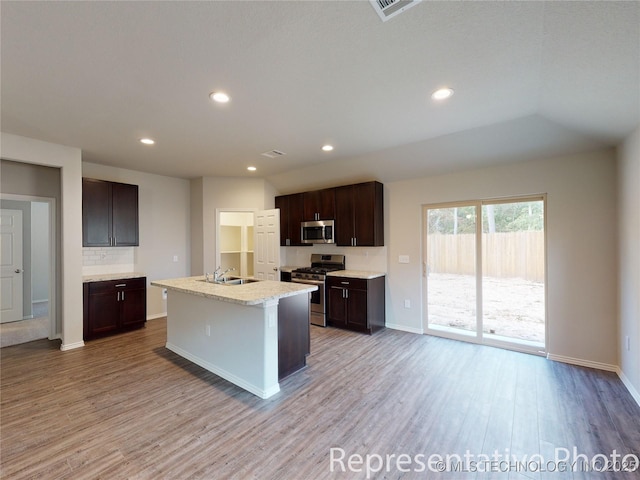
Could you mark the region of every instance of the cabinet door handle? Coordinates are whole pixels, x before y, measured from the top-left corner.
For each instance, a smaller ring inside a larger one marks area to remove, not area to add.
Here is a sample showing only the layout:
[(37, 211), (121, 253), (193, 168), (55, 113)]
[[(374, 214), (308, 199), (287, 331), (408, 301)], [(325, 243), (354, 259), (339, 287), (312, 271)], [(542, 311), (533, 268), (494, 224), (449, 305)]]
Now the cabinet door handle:
[(124, 284), (116, 284), (115, 287), (126, 287), (126, 283), (122, 283)]
[(117, 300), (119, 303), (120, 299), (120, 293), (118, 290), (117, 295)]
[(123, 302), (125, 299), (125, 292), (123, 292), (125, 291), (121, 292), (121, 298)]

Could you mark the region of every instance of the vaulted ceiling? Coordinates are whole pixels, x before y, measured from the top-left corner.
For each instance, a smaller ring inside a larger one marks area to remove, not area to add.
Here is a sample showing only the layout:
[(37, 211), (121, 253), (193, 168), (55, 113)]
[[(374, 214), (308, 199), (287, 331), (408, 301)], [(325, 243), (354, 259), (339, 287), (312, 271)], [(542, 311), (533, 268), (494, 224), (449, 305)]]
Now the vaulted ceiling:
[[(1, 131), (80, 148), (85, 161), (186, 178), (205, 176), (256, 176), (269, 178), (282, 191), (291, 190), (295, 172), (325, 172), (314, 181), (327, 183), (334, 179), (364, 177), (387, 181), (494, 163), (547, 157), (616, 145), (640, 123), (640, 2), (453, 2), (425, 1), (383, 23), (367, 0), (354, 1), (54, 2), (1, 1)], [(429, 95), (442, 85), (452, 87), (456, 94), (439, 104)], [(225, 90), (232, 98), (228, 104), (216, 104), (209, 99), (210, 91)], [(287, 154), (271, 160), (260, 153), (275, 149)], [(141, 137), (153, 137), (155, 146), (141, 145)], [(327, 142), (336, 148), (330, 153), (320, 150)], [(246, 172), (249, 165), (257, 166), (257, 172)]]

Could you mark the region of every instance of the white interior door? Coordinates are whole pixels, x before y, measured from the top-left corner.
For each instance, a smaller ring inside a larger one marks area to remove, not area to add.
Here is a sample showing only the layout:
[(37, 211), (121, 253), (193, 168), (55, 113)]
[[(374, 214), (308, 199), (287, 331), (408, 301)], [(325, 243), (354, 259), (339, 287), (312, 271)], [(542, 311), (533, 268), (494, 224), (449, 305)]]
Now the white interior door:
[(264, 280), (271, 280), (280, 281), (280, 276), (279, 270), (280, 264), (280, 209), (263, 210), (254, 213), (254, 276), (259, 279)]
[(0, 324), (23, 319), (23, 259), (22, 210), (2, 209), (0, 213), (0, 263), (1, 267), (0, 280), (0, 299), (1, 307)]

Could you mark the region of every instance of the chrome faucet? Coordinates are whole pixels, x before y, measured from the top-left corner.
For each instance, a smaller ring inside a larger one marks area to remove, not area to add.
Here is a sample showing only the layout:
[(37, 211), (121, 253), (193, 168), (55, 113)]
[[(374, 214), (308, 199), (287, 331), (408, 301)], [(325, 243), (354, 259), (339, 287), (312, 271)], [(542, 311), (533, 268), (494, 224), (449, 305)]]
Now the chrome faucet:
[(227, 269), (223, 272), (221, 272), (221, 267), (217, 267), (212, 274), (208, 273), (205, 273), (205, 281), (211, 283), (225, 283), (225, 276), (228, 272), (237, 270), (235, 268), (231, 267)]
[(214, 281), (224, 283), (226, 274), (231, 271), (235, 271), (236, 269), (232, 267), (231, 267), (227, 269), (223, 272), (221, 273), (217, 273), (220, 268), (219, 266), (214, 273)]
[(220, 275), (219, 272), (221, 269), (221, 267), (217, 267), (214, 271), (213, 274), (209, 273), (205, 273), (205, 281), (209, 283), (213, 283), (217, 282)]

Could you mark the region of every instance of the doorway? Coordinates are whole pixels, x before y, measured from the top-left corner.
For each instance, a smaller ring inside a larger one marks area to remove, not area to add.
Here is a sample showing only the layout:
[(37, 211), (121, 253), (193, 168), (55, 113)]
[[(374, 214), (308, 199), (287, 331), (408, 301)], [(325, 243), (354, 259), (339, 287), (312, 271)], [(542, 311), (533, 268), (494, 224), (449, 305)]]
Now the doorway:
[(217, 226), (218, 232), (216, 246), (216, 266), (221, 267), (223, 271), (232, 267), (235, 275), (249, 277), (254, 275), (254, 210), (229, 210), (217, 210)]
[[(12, 245), (3, 229), (2, 242), (2, 255), (3, 273), (2, 300), (3, 320), (0, 325), (1, 347), (44, 338), (52, 339), (56, 337), (56, 287), (54, 279), (56, 274), (55, 247), (55, 215), (56, 207), (54, 198), (12, 194), (2, 194), (0, 201), (3, 213), (3, 221), (8, 218), (4, 214), (9, 211), (19, 211), (22, 218), (21, 234), (15, 238), (21, 237), (20, 246)], [(5, 276), (4, 265), (18, 249), (22, 251), (22, 258), (19, 263), (10, 267), (15, 276), (13, 284), (9, 284)], [(9, 304), (9, 293), (11, 293), (11, 302), (15, 305), (20, 304), (19, 313), (15, 309), (10, 316), (5, 316), (6, 309)]]
[(545, 229), (545, 197), (531, 197), (423, 206), (423, 254), (424, 262), (423, 266), (426, 331), (431, 334), (536, 353), (544, 353), (546, 348)]

